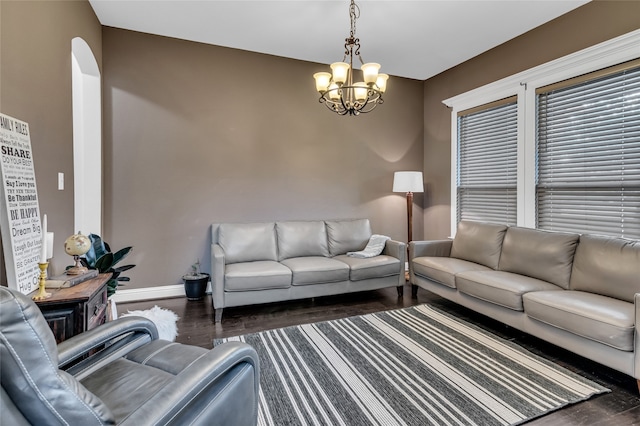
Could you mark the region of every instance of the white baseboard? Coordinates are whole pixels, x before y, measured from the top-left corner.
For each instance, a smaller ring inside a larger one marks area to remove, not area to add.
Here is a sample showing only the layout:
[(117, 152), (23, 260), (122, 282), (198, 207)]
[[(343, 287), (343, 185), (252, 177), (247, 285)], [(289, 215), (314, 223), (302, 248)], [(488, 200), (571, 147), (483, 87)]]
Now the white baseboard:
[[(180, 297), (185, 297), (184, 284), (175, 284), (177, 285), (158, 286), (133, 289), (118, 289), (117, 291), (112, 297), (117, 303), (121, 303), (138, 301)], [(211, 293), (211, 283), (208, 283), (207, 288), (207, 293)]]

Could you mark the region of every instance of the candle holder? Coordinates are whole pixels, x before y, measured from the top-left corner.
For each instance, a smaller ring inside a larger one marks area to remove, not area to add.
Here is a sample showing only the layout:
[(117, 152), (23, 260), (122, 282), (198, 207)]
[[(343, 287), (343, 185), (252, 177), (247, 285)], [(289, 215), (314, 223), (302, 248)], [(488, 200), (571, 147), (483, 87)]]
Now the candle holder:
[(39, 289), (37, 294), (32, 297), (32, 299), (37, 301), (46, 299), (51, 297), (51, 293), (45, 292), (46, 278), (47, 276), (46, 271), (48, 266), (48, 262), (43, 263), (38, 263), (40, 271), (39, 280)]

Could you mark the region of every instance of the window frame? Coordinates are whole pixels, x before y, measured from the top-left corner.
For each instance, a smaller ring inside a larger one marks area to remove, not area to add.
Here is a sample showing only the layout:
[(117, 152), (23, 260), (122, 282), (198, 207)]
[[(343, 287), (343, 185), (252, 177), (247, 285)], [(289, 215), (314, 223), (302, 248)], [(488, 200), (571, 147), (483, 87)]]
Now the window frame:
[(451, 209), (450, 214), (451, 236), (455, 235), (457, 224), (457, 152), (458, 148), (457, 119), (458, 113), (511, 96), (517, 96), (518, 120), (517, 225), (532, 228), (536, 226), (536, 89), (640, 58), (640, 30), (636, 30), (623, 35), (491, 83), (442, 101), (451, 111)]

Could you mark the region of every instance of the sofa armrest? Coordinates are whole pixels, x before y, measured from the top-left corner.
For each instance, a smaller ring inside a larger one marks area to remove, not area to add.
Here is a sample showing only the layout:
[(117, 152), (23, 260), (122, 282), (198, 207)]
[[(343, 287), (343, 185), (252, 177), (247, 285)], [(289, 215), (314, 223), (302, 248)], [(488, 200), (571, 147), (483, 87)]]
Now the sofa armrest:
[(228, 342), (215, 347), (183, 370), (152, 397), (123, 421), (121, 425), (160, 424), (199, 424), (198, 418), (216, 418), (216, 424), (225, 424), (244, 425), (255, 424), (258, 407), (259, 375), (259, 358), (254, 349), (248, 344), (239, 342)]
[[(85, 375), (99, 367), (153, 340), (158, 339), (158, 333), (155, 324), (147, 318), (131, 316), (121, 318), (104, 324), (91, 330), (76, 335), (60, 343), (57, 347), (59, 368), (64, 369), (81, 380), (78, 376), (81, 372)], [(81, 358), (85, 359), (67, 369), (66, 367)], [(93, 352), (88, 358), (84, 358), (89, 352)]]
[(212, 258), (211, 263), (212, 272), (211, 276), (212, 290), (212, 301), (215, 309), (224, 308), (224, 285), (225, 263), (225, 256), (224, 251), (219, 244), (212, 244), (211, 253)]
[(417, 257), (429, 256), (436, 257), (449, 257), (450, 255), (453, 241), (449, 239), (444, 240), (413, 241), (409, 245), (409, 261)]
[(406, 261), (407, 245), (403, 242), (398, 241), (394, 240), (387, 240), (384, 249), (382, 253), (383, 254), (397, 258), (400, 262), (400, 267), (398, 279), (398, 286), (402, 286), (406, 283), (405, 274), (405, 265)]
[(405, 262), (406, 258), (406, 243), (394, 240), (387, 240), (383, 249), (382, 254), (394, 257), (398, 259), (403, 263)]
[(634, 322), (635, 327), (634, 336), (634, 377), (638, 380), (640, 380), (640, 293), (635, 293), (634, 298), (635, 315)]

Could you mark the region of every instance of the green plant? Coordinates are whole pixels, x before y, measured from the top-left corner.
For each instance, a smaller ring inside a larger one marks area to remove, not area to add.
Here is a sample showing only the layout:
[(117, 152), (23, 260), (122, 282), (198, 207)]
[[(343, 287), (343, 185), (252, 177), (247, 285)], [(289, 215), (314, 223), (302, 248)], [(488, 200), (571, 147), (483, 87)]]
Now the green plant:
[(200, 279), (209, 275), (200, 271), (200, 265), (199, 258), (195, 263), (191, 265), (191, 271), (183, 276), (183, 279)]
[(104, 242), (100, 236), (95, 234), (87, 235), (91, 242), (91, 248), (81, 259), (82, 264), (88, 268), (92, 269), (96, 269), (101, 273), (111, 273), (112, 275), (107, 284), (107, 294), (110, 298), (116, 291), (118, 286), (124, 285), (120, 283), (130, 281), (129, 277), (120, 276), (121, 273), (134, 267), (137, 265), (127, 265), (116, 267), (115, 266), (132, 252), (133, 247), (126, 247), (121, 249), (114, 253), (112, 252), (108, 243)]

